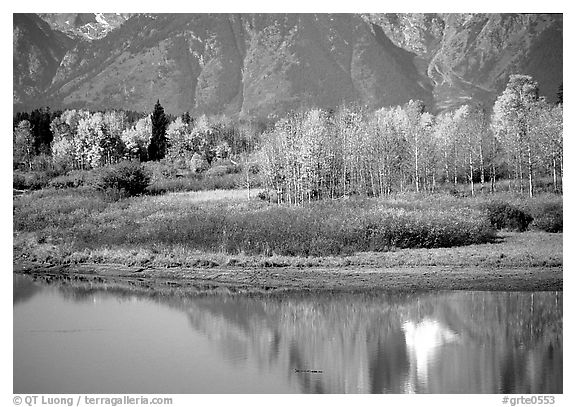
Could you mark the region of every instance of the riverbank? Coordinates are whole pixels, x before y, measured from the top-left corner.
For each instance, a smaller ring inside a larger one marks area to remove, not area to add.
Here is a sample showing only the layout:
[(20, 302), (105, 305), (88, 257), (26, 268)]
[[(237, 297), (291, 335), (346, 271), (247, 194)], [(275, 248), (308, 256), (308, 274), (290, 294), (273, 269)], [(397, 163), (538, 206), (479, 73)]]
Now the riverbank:
[[(31, 274), (37, 278), (69, 284), (85, 283), (164, 290), (168, 287), (193, 292), (224, 292), (237, 293), (276, 292), (299, 290), (441, 290), (445, 289), (494, 290), (562, 290), (562, 233), (550, 233), (537, 228), (522, 232), (496, 231), (489, 225), (484, 208), (488, 201), (506, 200), (519, 206), (517, 197), (508, 194), (497, 197), (461, 198), (444, 195), (421, 197), (406, 195), (383, 200), (371, 199), (316, 203), (305, 207), (284, 207), (247, 199), (246, 191), (210, 191), (137, 197), (116, 201), (110, 201), (88, 189), (70, 189), (61, 191), (52, 189), (14, 198), (13, 264), (16, 272)], [(548, 220), (561, 221), (552, 216), (561, 206), (561, 197), (545, 195), (531, 201), (525, 211), (532, 211), (540, 227)]]
[(111, 262), (111, 252), (108, 258), (100, 257), (91, 262), (63, 263), (54, 256), (59, 248), (46, 244), (36, 247), (37, 254), (15, 252), (14, 271), (45, 281), (105, 288), (121, 287), (136, 290), (149, 290), (161, 292), (218, 293), (276, 293), (288, 291), (359, 291), (382, 290), (406, 291), (421, 290), (446, 290), (533, 291), (562, 290), (563, 273), (562, 256), (562, 235), (540, 232), (499, 232), (495, 243), (448, 248), (424, 249), (406, 249), (382, 253), (366, 252), (345, 256), (306, 258), (274, 256), (233, 256), (221, 254), (197, 254), (198, 265), (190, 267), (166, 263), (161, 255), (142, 265), (126, 262)]
[(442, 266), (381, 268), (363, 267), (323, 268), (241, 269), (232, 267), (202, 268), (177, 268), (165, 269), (132, 267), (113, 264), (88, 264), (49, 266), (21, 262), (14, 265), (14, 272), (29, 275), (40, 281), (97, 289), (125, 289), (163, 293), (200, 294), (271, 294), (298, 291), (310, 292), (319, 291), (365, 292), (382, 290), (394, 291), (443, 290), (513, 291), (562, 291), (562, 267), (515, 269), (511, 268), (491, 269), (476, 267), (448, 267)]

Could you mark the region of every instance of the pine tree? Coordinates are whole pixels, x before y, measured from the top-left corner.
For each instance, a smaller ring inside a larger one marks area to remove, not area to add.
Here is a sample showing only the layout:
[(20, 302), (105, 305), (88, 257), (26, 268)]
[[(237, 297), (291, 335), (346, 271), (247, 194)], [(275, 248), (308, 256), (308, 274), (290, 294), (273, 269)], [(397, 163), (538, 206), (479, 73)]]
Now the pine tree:
[(37, 109), (31, 112), (29, 120), (34, 140), (34, 155), (45, 154), (50, 154), (50, 145), (53, 139), (53, 136), (50, 128), (50, 124), (53, 117), (52, 117), (49, 107)]
[(557, 100), (556, 104), (563, 104), (563, 84), (560, 84), (556, 94), (557, 96)]
[(185, 124), (190, 126), (194, 124), (193, 121), (194, 121), (191, 117), (189, 113), (190, 112), (186, 112), (181, 116), (182, 120)]
[(163, 108), (158, 100), (155, 105), (151, 120), (152, 124), (152, 135), (148, 149), (148, 158), (153, 161), (157, 161), (165, 157), (167, 147), (166, 132), (169, 122), (164, 112)]

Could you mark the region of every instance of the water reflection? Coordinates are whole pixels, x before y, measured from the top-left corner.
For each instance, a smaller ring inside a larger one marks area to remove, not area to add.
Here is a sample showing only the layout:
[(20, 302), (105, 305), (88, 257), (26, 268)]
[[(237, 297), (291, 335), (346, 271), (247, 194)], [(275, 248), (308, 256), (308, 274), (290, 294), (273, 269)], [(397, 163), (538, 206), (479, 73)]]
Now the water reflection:
[[(82, 310), (73, 316), (85, 320), (87, 328), (104, 330), (97, 335), (113, 335), (119, 349), (113, 352), (123, 367), (123, 374), (130, 374), (129, 362), (134, 358), (133, 351), (110, 326), (131, 326), (138, 330), (138, 318), (149, 328), (138, 338), (147, 354), (137, 354), (143, 359), (139, 369), (130, 373), (140, 378), (139, 383), (122, 384), (124, 377), (114, 377), (116, 387), (93, 389), (89, 392), (197, 392), (410, 393), (562, 393), (562, 293), (455, 292), (363, 295), (355, 294), (292, 295), (281, 298), (213, 297), (138, 297), (127, 292), (107, 292), (66, 288), (41, 287), (27, 303), (15, 303), (14, 315), (15, 369), (15, 388), (33, 392), (38, 390), (26, 386), (30, 373), (21, 368), (27, 356), (25, 346), (19, 347), (49, 309), (44, 301), (42, 308), (35, 307), (33, 301), (52, 294), (48, 302), (63, 301), (58, 307), (70, 312), (80, 304), (89, 304), (97, 314), (99, 327), (90, 322), (90, 314)], [(166, 316), (150, 313), (148, 307), (161, 307), (162, 312), (183, 316), (167, 323)], [(19, 310), (25, 306), (34, 309), (35, 320), (19, 318)], [(82, 359), (71, 361), (54, 354), (53, 364), (82, 363)], [(169, 384), (158, 365), (174, 372)], [(163, 352), (162, 340), (168, 346), (179, 351)], [(203, 377), (209, 384), (202, 387), (194, 385)], [(74, 341), (74, 335), (69, 335), (61, 341)], [(222, 366), (210, 372), (209, 365)], [(301, 370), (314, 370), (322, 373), (308, 373)], [(141, 387), (150, 382), (153, 388)]]
[(429, 366), (434, 364), (437, 359), (440, 348), (445, 344), (454, 342), (458, 339), (458, 335), (440, 322), (426, 317), (421, 322), (407, 321), (403, 324), (402, 329), (404, 333), (406, 346), (408, 353), (410, 369), (409, 379), (405, 384), (405, 392), (415, 392), (417, 387), (423, 390), (428, 390)]
[(13, 304), (16, 305), (17, 303), (24, 302), (33, 297), (36, 293), (42, 289), (40, 285), (36, 283), (31, 279), (18, 276), (13, 277)]

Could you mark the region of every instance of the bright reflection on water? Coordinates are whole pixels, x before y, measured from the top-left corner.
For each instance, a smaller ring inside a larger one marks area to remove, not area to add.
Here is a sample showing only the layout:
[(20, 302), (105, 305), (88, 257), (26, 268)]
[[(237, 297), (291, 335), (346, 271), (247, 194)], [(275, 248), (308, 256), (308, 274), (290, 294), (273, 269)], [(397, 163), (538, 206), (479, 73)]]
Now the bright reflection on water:
[[(279, 298), (211, 297), (144, 297), (125, 292), (94, 291), (42, 285), (22, 276), (14, 276), (14, 393), (386, 393), (562, 393), (562, 293), (476, 292), (453, 291), (399, 294), (336, 294), (292, 295)], [(308, 373), (300, 370), (314, 370), (322, 373)]]

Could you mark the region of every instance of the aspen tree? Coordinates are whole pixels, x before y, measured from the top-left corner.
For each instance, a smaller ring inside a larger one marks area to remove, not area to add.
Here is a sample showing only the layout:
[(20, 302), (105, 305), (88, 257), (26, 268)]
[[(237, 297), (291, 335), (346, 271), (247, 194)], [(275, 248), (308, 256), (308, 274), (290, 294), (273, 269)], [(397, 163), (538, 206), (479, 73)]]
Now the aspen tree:
[(528, 162), (529, 194), (533, 197), (533, 163), (532, 144), (530, 138), (529, 120), (532, 108), (538, 100), (538, 85), (529, 75), (511, 75), (507, 87), (497, 99), (494, 106), (494, 111), (492, 120), (495, 128), (509, 150), (515, 161), (516, 169), (516, 176), (519, 180), (520, 186), (520, 191), (523, 192), (524, 168), (524, 161), (526, 156)]

